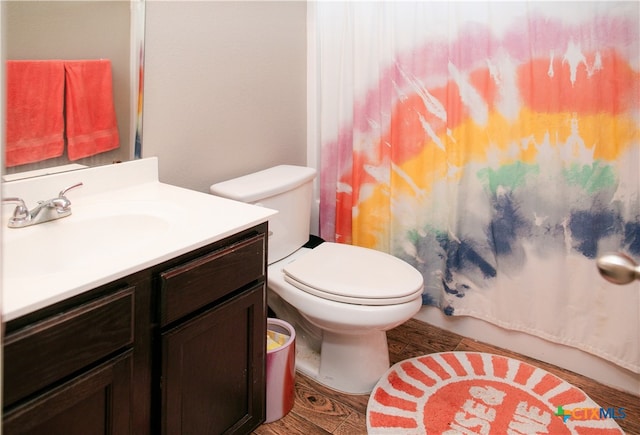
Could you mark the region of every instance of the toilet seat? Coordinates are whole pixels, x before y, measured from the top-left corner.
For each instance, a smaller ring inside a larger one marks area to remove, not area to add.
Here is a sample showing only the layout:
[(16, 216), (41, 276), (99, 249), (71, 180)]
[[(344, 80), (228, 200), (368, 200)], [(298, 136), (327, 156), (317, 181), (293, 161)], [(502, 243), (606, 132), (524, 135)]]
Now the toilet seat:
[(376, 250), (350, 245), (328, 242), (324, 242), (301, 257), (282, 268), (285, 280), (297, 288), (316, 296), (333, 301), (363, 305), (388, 305), (405, 303), (414, 300), (423, 291), (423, 279), (421, 274), (412, 266), (396, 257)]

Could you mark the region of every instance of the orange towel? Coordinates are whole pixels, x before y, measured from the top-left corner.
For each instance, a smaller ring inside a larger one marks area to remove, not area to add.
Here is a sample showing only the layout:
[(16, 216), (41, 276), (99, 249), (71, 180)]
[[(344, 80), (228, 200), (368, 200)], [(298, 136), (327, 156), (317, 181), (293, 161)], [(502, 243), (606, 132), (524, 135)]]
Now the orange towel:
[(6, 86), (7, 99), (6, 114), (6, 148), (5, 163), (7, 167), (30, 163), (61, 156), (64, 150), (64, 123), (63, 114), (64, 92), (64, 67), (62, 61), (42, 60), (29, 61), (25, 60), (20, 61), (8, 60), (6, 64), (7, 79)]
[(113, 98), (111, 63), (108, 59), (97, 60), (65, 61), (64, 66), (66, 74), (66, 88), (65, 93), (66, 129), (68, 150), (68, 157), (72, 161), (114, 149), (119, 147), (119, 136)]

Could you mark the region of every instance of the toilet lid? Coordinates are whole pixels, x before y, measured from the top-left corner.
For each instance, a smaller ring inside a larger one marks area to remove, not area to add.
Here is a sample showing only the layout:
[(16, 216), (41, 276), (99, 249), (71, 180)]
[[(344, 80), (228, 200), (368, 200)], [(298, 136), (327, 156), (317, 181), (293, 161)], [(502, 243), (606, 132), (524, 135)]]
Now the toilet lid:
[(300, 289), (317, 296), (334, 301), (365, 305), (387, 305), (403, 303), (413, 300), (423, 291), (423, 277), (415, 268), (400, 259), (385, 253), (371, 249), (336, 243), (324, 242), (303, 256), (283, 267), (286, 281)]

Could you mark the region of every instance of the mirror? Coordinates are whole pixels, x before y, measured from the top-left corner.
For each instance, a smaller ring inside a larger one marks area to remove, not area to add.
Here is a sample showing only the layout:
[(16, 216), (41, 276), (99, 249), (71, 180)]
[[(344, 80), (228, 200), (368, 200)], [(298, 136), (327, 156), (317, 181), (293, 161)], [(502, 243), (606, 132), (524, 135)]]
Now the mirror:
[(120, 144), (118, 148), (70, 162), (68, 158), (66, 145), (63, 155), (38, 162), (2, 168), (2, 175), (5, 180), (15, 178), (20, 174), (34, 175), (79, 167), (102, 165), (141, 157), (142, 85), (144, 34), (144, 0), (114, 0), (110, 1), (94, 0), (68, 1), (4, 0), (2, 38), (5, 44), (5, 60), (68, 60), (107, 59), (111, 62), (113, 94)]

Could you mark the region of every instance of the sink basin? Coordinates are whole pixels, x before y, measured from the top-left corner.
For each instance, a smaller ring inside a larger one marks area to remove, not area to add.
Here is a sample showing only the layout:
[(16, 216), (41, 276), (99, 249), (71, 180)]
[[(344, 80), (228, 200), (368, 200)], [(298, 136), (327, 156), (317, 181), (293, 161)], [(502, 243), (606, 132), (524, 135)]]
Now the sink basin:
[[(149, 249), (151, 245), (158, 241), (158, 235), (166, 234), (171, 228), (179, 211), (165, 206), (142, 201), (123, 204), (107, 202), (85, 206), (76, 206), (71, 216), (29, 227), (4, 230), (3, 253), (3, 269), (5, 277), (14, 280), (30, 279), (37, 276), (67, 273), (83, 268), (95, 267), (102, 262), (117, 262), (124, 257), (129, 258), (137, 252)], [(118, 210), (124, 210), (121, 214)]]
[(24, 315), (110, 283), (217, 241), (267, 220), (275, 211), (159, 182), (157, 158), (146, 158), (118, 164), (101, 166), (2, 183), (2, 198), (19, 197), (31, 208), (41, 199), (50, 198), (62, 188), (82, 182), (83, 186), (69, 194), (72, 211), (70, 216), (28, 227), (15, 229), (6, 227), (15, 205), (5, 203), (2, 208), (2, 271), (2, 309), (3, 321), (10, 321)]

